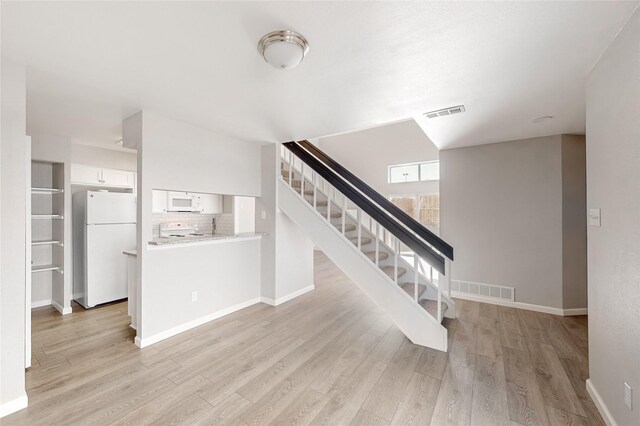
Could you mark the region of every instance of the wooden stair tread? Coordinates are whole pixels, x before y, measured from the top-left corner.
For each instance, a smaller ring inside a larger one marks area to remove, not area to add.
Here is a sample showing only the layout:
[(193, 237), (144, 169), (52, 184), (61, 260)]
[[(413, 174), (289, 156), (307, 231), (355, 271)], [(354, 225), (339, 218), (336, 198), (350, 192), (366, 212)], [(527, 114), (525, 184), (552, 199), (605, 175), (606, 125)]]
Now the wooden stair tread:
[[(385, 272), (389, 277), (393, 279), (394, 277), (394, 266), (385, 266), (381, 268), (383, 272)], [(404, 268), (400, 267), (398, 267), (398, 277), (400, 277), (404, 275), (408, 271)]]
[[(316, 199), (316, 206), (322, 207), (326, 207), (328, 205), (328, 201), (326, 200), (322, 200)], [(305, 198), (308, 203), (312, 205), (313, 205), (313, 197), (310, 197), (306, 196)], [(313, 195), (313, 191), (311, 191), (311, 195)], [(307, 195), (306, 192), (308, 191), (305, 191), (305, 195)]]
[[(342, 212), (340, 211), (333, 211), (330, 213), (330, 217), (334, 219), (343, 217), (342, 216)], [(327, 215), (326, 210), (327, 209), (323, 209), (326, 211), (320, 211), (321, 214), (326, 218)]]
[[(389, 253), (383, 251), (379, 251), (378, 255), (378, 259), (380, 260), (384, 260), (388, 258), (389, 257)], [(375, 255), (376, 255), (375, 251), (371, 251), (363, 253), (370, 259), (370, 260), (375, 261)]]
[[(414, 283), (403, 283), (399, 285), (409, 296), (413, 297), (414, 295)], [(418, 286), (418, 296), (420, 296), (426, 290), (427, 286), (423, 284), (419, 283)]]
[[(356, 225), (352, 224), (346, 224), (345, 227), (345, 232), (351, 232), (356, 230)], [(342, 226), (343, 225), (339, 224), (335, 226), (337, 227), (336, 228), (341, 231), (342, 230)]]
[[(426, 310), (426, 311), (434, 317), (438, 316), (437, 315), (437, 301), (428, 299), (422, 299), (417, 302)], [(445, 302), (441, 302), (441, 311), (444, 318), (444, 314), (448, 307), (446, 303)]]
[[(372, 238), (368, 237), (361, 237), (361, 245), (366, 245), (371, 243), (372, 242)], [(357, 245), (358, 240), (357, 236), (355, 237), (350, 237), (349, 240), (355, 245)]]

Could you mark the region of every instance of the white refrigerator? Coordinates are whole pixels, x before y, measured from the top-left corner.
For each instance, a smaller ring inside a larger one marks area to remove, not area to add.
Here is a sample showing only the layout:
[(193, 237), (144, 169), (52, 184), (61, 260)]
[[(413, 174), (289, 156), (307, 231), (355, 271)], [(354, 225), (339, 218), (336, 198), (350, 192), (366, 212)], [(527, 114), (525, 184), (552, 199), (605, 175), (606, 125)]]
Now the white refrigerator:
[(136, 247), (136, 208), (135, 195), (128, 193), (93, 191), (82, 191), (73, 195), (73, 277), (74, 299), (84, 307), (89, 308), (105, 303), (127, 298), (128, 293), (127, 282), (127, 258), (122, 252)]

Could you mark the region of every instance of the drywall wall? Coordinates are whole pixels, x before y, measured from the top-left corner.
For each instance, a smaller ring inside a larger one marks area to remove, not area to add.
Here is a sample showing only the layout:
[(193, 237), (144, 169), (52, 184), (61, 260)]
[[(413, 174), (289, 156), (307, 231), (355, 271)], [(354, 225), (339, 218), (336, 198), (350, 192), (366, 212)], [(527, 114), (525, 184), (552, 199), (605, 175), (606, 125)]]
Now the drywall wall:
[[(601, 402), (619, 425), (640, 425), (640, 268), (640, 126), (638, 120), (640, 116), (640, 8), (636, 11), (596, 64), (587, 80), (586, 95), (587, 204), (590, 209), (601, 209), (601, 227), (588, 226), (589, 351), (589, 369), (590, 383), (600, 396)], [(623, 384), (626, 380), (633, 388), (633, 410), (629, 410), (623, 403)]]
[(563, 309), (584, 308), (587, 304), (587, 217), (585, 213), (586, 205), (586, 160), (585, 135), (562, 135), (561, 155), (562, 159), (562, 223)]
[(284, 213), (279, 208), (276, 217), (276, 279), (275, 300), (276, 304), (288, 300), (291, 296), (314, 288), (314, 278), (313, 273), (314, 269), (313, 256), (314, 245), (305, 232)]
[[(148, 243), (152, 238), (152, 189), (169, 188), (180, 191), (251, 196), (260, 196), (261, 165), (260, 146), (230, 138), (149, 112), (145, 111), (125, 121), (125, 136), (135, 134), (135, 130), (126, 129), (130, 123), (142, 133), (137, 136), (138, 184), (137, 225), (138, 281), (137, 298), (140, 302), (136, 308), (139, 320), (136, 341), (143, 346), (147, 340), (170, 336), (175, 330), (183, 330), (225, 309), (260, 299), (260, 241), (232, 241), (214, 244), (160, 249), (149, 248)], [(191, 302), (193, 291), (199, 292), (197, 302)], [(235, 291), (224, 287), (235, 287)]]
[[(440, 189), (441, 207), (441, 236), (454, 247), (453, 279), (515, 288), (515, 301), (559, 309), (572, 308), (585, 308), (584, 289), (579, 294), (569, 307), (564, 304), (564, 249), (572, 250), (571, 244), (579, 237), (575, 231), (564, 233), (563, 222), (574, 220), (583, 225), (584, 204), (580, 204), (579, 197), (570, 200), (571, 208), (563, 215), (563, 181), (571, 184), (570, 195), (579, 185), (580, 179), (584, 182), (584, 170), (574, 164), (580, 161), (580, 138), (566, 138), (567, 165), (574, 165), (563, 170), (563, 136), (554, 136), (440, 151), (441, 174)], [(575, 274), (571, 287), (586, 286), (586, 281), (578, 282), (579, 275)], [(584, 263), (577, 265), (574, 260), (567, 258), (569, 268), (584, 268)], [(576, 248), (575, 257), (585, 248), (581, 240)]]
[(313, 273), (313, 244), (304, 231), (294, 223), (278, 208), (277, 203), (278, 196), (276, 183), (280, 172), (280, 144), (272, 144), (263, 146), (261, 150), (262, 172), (262, 197), (257, 199), (255, 204), (256, 218), (256, 231), (266, 233), (262, 240), (262, 263), (261, 268), (262, 282), (261, 295), (264, 301), (271, 304), (277, 304), (282, 303), (297, 295), (314, 288)]
[(326, 153), (383, 195), (424, 194), (438, 193), (439, 188), (438, 181), (388, 184), (388, 166), (392, 165), (437, 160), (439, 156), (439, 152), (435, 145), (431, 142), (414, 120), (409, 120), (365, 130), (334, 136), (321, 138), (314, 143)]
[(256, 217), (255, 226), (256, 232), (260, 232), (266, 234), (262, 237), (261, 244), (261, 297), (273, 300), (276, 298), (276, 214), (277, 207), (276, 188), (277, 169), (279, 172), (279, 149), (277, 144), (270, 144), (261, 146), (261, 197), (256, 199)]
[[(198, 326), (201, 320), (210, 320), (222, 315), (258, 302), (260, 298), (260, 239), (253, 239), (185, 245), (175, 247), (147, 248), (146, 253), (146, 268), (143, 285), (147, 283), (150, 287), (143, 288), (143, 334), (142, 345), (169, 337), (182, 331), (192, 323)], [(192, 300), (193, 291), (197, 293), (197, 301)]]
[(25, 407), (27, 403), (27, 396), (25, 390), (25, 315), (30, 314), (26, 309), (26, 234), (27, 198), (28, 150), (26, 138), (26, 92), (24, 67), (10, 62), (2, 58), (0, 90), (2, 94), (1, 101), (0, 176), (0, 361), (0, 417)]
[(137, 157), (135, 152), (130, 152), (122, 150), (116, 150), (104, 149), (96, 147), (76, 144), (71, 144), (71, 161), (75, 164), (81, 164), (112, 169), (132, 171), (136, 171), (137, 165)]

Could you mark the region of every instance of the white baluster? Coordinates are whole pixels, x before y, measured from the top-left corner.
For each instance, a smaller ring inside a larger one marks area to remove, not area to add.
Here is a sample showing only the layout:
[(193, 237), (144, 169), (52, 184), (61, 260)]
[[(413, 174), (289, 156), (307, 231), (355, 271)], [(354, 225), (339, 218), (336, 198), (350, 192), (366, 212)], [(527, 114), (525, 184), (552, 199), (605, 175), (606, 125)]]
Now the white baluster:
[(314, 210), (316, 210), (317, 204), (317, 174), (314, 170), (312, 174), (313, 186), (313, 206)]
[(450, 297), (451, 299), (451, 290), (452, 270), (452, 261), (447, 258), (445, 258), (445, 269), (448, 292), (449, 299)]
[(288, 160), (289, 171), (288, 180), (289, 186), (292, 186), (293, 165), (293, 155), (291, 151), (289, 151), (289, 162)]
[(430, 264), (429, 266), (430, 270), (430, 281), (433, 286), (435, 284), (433, 280), (433, 268)]
[(346, 196), (343, 195), (342, 215), (341, 220), (342, 218), (342, 234), (345, 235), (346, 219), (346, 212), (347, 200)]
[(379, 223), (376, 222), (376, 231), (375, 236), (376, 234), (375, 254), (375, 263), (377, 267), (379, 264), (379, 231), (380, 227)]
[(331, 205), (331, 199), (332, 187), (329, 187), (329, 189), (327, 193), (327, 219), (330, 223), (331, 219), (330, 215)]
[(418, 273), (419, 259), (418, 255), (414, 251), (414, 301), (418, 302)]
[(394, 245), (395, 250), (394, 257), (394, 281), (397, 285), (398, 283), (398, 266), (400, 247), (398, 238), (395, 238)]
[(301, 163), (301, 178), (300, 193), (303, 198), (304, 198), (304, 186), (305, 182), (304, 169), (304, 163)]
[(442, 320), (442, 309), (441, 305), (442, 301), (442, 290), (438, 285), (437, 309), (437, 318), (440, 323)]
[(362, 213), (360, 208), (358, 208), (357, 211), (357, 246), (359, 250), (361, 249), (361, 245), (362, 227)]

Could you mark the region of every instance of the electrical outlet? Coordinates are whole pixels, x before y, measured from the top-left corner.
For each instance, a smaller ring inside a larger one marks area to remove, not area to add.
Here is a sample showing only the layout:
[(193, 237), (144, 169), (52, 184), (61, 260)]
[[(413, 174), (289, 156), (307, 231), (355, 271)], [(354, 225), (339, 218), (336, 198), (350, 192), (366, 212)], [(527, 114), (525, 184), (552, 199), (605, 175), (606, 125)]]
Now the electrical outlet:
[(198, 294), (197, 291), (193, 291), (192, 294), (192, 302), (196, 302), (198, 298)]
[(624, 402), (626, 406), (629, 410), (632, 410), (632, 390), (631, 386), (627, 383), (625, 381), (624, 386)]
[(261, 213), (261, 219), (264, 220), (266, 219), (266, 211), (262, 210)]

